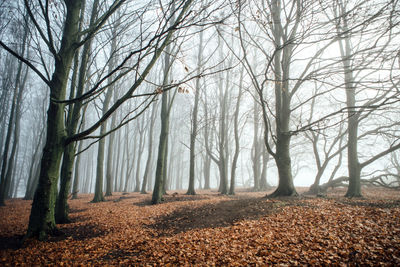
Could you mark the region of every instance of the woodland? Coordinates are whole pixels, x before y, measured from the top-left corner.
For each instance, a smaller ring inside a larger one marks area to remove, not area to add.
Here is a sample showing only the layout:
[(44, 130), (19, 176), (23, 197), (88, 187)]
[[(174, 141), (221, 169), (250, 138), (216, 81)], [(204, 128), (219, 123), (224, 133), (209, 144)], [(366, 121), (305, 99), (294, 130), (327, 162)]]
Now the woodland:
[(400, 265), (400, 193), (400, 4), (398, 0), (178, 0), (17, 0), (0, 2), (0, 217), (0, 265), (135, 265), (266, 265), (270, 264), (353, 265)]

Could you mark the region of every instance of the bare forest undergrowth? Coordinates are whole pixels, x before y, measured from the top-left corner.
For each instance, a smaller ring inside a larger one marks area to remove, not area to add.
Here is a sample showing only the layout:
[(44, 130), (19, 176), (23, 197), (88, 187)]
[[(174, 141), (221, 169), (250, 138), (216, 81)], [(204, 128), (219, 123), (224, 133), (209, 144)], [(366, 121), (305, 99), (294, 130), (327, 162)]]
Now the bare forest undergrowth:
[(165, 203), (158, 205), (150, 205), (150, 195), (116, 193), (104, 203), (90, 203), (93, 195), (82, 195), (76, 200), (69, 200), (72, 224), (58, 225), (65, 235), (50, 238), (45, 243), (29, 239), (23, 247), (19, 247), (20, 241), (27, 228), (31, 202), (18, 199), (6, 201), (7, 207), (0, 207), (0, 265), (16, 266), (21, 264), (34, 265), (129, 265), (133, 264), (166, 265), (240, 265), (257, 264), (262, 265), (276, 263), (294, 265), (307, 263), (316, 265), (341, 264), (400, 265), (400, 192), (373, 188), (365, 188), (363, 192), (365, 199), (343, 199), (345, 189), (336, 189), (329, 192), (326, 198), (307, 197), (272, 199), (263, 198), (266, 192), (240, 192), (233, 196), (222, 196), (214, 191), (200, 191), (194, 196), (188, 196), (181, 192), (177, 195), (172, 192), (165, 197)]

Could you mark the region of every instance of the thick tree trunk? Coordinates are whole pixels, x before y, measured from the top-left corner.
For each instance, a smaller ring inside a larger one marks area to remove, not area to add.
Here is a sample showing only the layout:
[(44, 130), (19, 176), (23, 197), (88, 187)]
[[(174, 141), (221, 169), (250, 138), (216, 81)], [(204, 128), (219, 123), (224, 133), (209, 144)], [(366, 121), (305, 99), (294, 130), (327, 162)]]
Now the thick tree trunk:
[[(69, 223), (70, 221), (68, 217), (69, 209), (67, 201), (70, 190), (72, 175), (73, 164), (75, 159), (75, 143), (71, 143), (64, 147), (64, 150), (60, 176), (60, 188), (58, 196), (57, 196), (55, 213), (56, 223)], [(74, 60), (74, 69), (71, 82), (70, 98), (79, 97), (82, 95), (86, 77), (88, 57), (90, 52), (91, 40), (84, 45), (82, 55), (80, 68), (79, 63), (78, 52), (75, 53)], [(80, 116), (81, 102), (79, 102), (69, 106), (68, 115), (66, 126), (66, 131), (68, 136), (75, 134)], [(81, 10), (78, 32), (82, 29), (82, 25), (84, 16), (85, 3), (83, 3)], [(94, 20), (94, 15), (97, 11), (98, 1), (94, 1), (92, 15), (90, 24), (92, 25)], [(78, 72), (78, 68), (79, 70), (78, 86), (75, 89)]]
[[(358, 138), (358, 134), (359, 116), (355, 107), (356, 103), (356, 87), (354, 80), (352, 66), (352, 51), (350, 41), (350, 37), (348, 34), (347, 29), (348, 29), (346, 16), (343, 16), (343, 29), (346, 33), (343, 40), (339, 40), (339, 45), (343, 64), (346, 95), (346, 102), (348, 110), (348, 145), (347, 147), (348, 155), (349, 186), (345, 197), (361, 197), (361, 167), (358, 158), (358, 152), (357, 148)], [(343, 12), (347, 12), (344, 9)]]
[(79, 16), (82, 4), (82, 1), (66, 1), (66, 11), (67, 13), (62, 37), (60, 50), (55, 60), (55, 67), (53, 75), (49, 85), (50, 87), (50, 101), (47, 113), (47, 130), (46, 141), (42, 156), (38, 188), (35, 193), (32, 206), (27, 233), (26, 237), (36, 236), (40, 239), (45, 239), (48, 234), (53, 234), (56, 228), (54, 212), (60, 163), (64, 145), (65, 134), (64, 121), (64, 105), (56, 103), (52, 100), (63, 100), (65, 99), (68, 76), (73, 58), (76, 49), (75, 45), (77, 36)]
[(293, 183), (293, 179), (291, 169), (291, 161), (289, 151), (290, 140), (290, 136), (280, 134), (283, 135), (279, 138), (278, 136), (278, 141), (276, 145), (276, 156), (275, 160), (277, 165), (279, 177), (279, 183), (277, 189), (269, 197), (288, 196), (294, 196), (298, 195), (296, 191)]
[[(296, 27), (292, 29), (291, 36), (286, 36), (281, 25), (281, 14), (282, 10), (280, 1), (273, 0), (272, 3), (272, 11), (273, 23), (278, 26), (274, 27), (273, 34), (277, 52), (274, 57), (275, 89), (276, 136), (276, 153), (273, 155), (278, 169), (279, 178), (278, 187), (271, 195), (271, 197), (286, 196), (294, 196), (298, 195), (294, 186), (292, 174), (290, 152), (290, 143), (291, 135), (289, 129), (291, 110), (291, 95), (289, 87), (291, 59), (293, 50), (293, 43), (286, 44), (288, 38), (296, 35)], [(297, 8), (296, 12), (300, 12), (299, 2), (297, 2)], [(282, 43), (284, 43), (284, 49), (281, 48)], [(296, 18), (296, 24), (297, 26), (299, 22)]]

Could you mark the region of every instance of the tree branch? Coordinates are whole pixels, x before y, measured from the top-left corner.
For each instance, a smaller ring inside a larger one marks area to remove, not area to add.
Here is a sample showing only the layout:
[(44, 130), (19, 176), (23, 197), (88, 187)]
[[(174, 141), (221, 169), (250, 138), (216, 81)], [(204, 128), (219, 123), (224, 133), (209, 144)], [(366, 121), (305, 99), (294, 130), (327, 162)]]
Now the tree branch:
[(0, 45), (8, 52), (19, 60), (23, 62), (24, 63), (36, 73), (48, 86), (50, 85), (50, 81), (31, 63), (28, 60), (21, 56), (16, 52), (9, 47), (0, 40)]

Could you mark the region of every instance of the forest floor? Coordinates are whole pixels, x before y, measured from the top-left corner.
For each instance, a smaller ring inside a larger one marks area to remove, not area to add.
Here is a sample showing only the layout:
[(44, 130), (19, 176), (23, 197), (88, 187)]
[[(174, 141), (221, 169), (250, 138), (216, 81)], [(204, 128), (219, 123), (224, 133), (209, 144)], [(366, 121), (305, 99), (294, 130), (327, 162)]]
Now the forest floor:
[[(93, 195), (80, 195), (79, 199), (69, 201), (70, 205), (72, 223), (58, 226), (65, 235), (50, 238), (45, 242), (29, 240), (20, 248), (20, 241), (27, 228), (31, 202), (18, 199), (8, 200), (5, 207), (0, 207), (0, 266), (35, 265), (168, 265), (202, 265), (206, 266), (235, 265), (239, 266), (280, 264), (291, 265), (307, 264), (314, 265), (400, 265), (400, 192), (374, 188), (365, 188), (363, 199), (347, 199), (343, 197), (345, 189), (338, 189), (328, 192), (327, 197), (321, 198), (306, 196), (291, 198), (269, 199), (264, 197), (267, 192), (240, 192), (233, 196), (221, 196), (216, 191), (199, 190), (195, 196), (184, 195), (184, 191), (171, 191), (165, 198), (165, 202), (159, 205), (150, 205), (151, 195), (113, 193), (104, 203), (90, 203)], [(301, 193), (305, 189), (298, 189)]]

